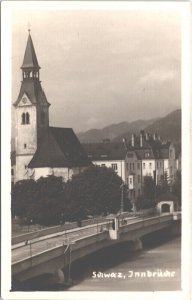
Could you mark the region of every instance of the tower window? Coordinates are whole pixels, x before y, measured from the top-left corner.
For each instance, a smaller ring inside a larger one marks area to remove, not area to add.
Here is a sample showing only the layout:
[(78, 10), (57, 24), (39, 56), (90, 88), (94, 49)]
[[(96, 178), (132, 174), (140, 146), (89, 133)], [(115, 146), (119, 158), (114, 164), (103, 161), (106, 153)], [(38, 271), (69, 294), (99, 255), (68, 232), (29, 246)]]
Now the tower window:
[(24, 148), (26, 149), (27, 145), (28, 144), (24, 144)]
[(25, 124), (25, 113), (23, 113), (22, 116), (22, 124)]
[(21, 119), (21, 123), (24, 124), (30, 124), (30, 116), (28, 112), (26, 113), (22, 113)]
[(26, 114), (26, 124), (29, 124), (30, 122), (30, 116), (28, 112)]

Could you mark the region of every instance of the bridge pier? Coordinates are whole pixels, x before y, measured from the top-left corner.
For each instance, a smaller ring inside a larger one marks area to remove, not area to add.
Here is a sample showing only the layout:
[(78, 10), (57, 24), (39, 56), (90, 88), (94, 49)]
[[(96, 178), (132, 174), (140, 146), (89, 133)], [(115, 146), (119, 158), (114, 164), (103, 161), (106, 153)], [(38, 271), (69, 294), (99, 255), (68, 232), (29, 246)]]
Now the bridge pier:
[(54, 275), (54, 283), (57, 284), (64, 284), (65, 282), (65, 277), (64, 273), (61, 269), (57, 269), (54, 273), (53, 277)]
[(143, 245), (141, 239), (139, 238), (137, 238), (131, 241), (130, 250), (133, 251), (138, 251), (143, 249)]

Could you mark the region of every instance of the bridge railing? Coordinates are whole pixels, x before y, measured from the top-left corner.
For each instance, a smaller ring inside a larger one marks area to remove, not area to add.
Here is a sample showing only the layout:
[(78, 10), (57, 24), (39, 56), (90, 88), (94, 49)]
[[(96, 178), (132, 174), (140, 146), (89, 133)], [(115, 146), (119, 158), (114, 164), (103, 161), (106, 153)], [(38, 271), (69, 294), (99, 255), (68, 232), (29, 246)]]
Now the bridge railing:
[[(25, 248), (25, 258), (34, 256), (41, 252), (49, 250), (53, 248), (61, 246), (65, 244), (69, 244), (76, 240), (90, 236), (97, 235), (104, 232), (109, 230), (111, 222), (109, 220), (102, 223), (100, 223), (94, 224), (89, 227), (84, 228), (84, 227), (77, 228), (74, 230), (61, 232), (60, 234), (53, 236), (47, 237), (46, 235), (44, 238), (37, 240), (27, 240), (23, 243), (20, 245), (16, 245), (13, 250), (13, 251), (17, 249)], [(18, 257), (12, 256), (12, 262), (18, 260)]]
[[(42, 229), (39, 229), (39, 227), (35, 227), (34, 226), (34, 230), (31, 232), (29, 232), (15, 236), (12, 237), (12, 245), (23, 242), (24, 241), (33, 239), (44, 236), (56, 233), (62, 232), (68, 230), (74, 229), (79, 227), (79, 223), (77, 222), (73, 222), (71, 223), (67, 223), (59, 225), (46, 228)], [(86, 220), (82, 220), (80, 223), (80, 224), (82, 227), (90, 225), (95, 224), (106, 221), (107, 220), (103, 217), (97, 217), (99, 218), (94, 218)], [(36, 228), (37, 228), (36, 231), (35, 228)], [(29, 225), (32, 226), (34, 225)]]

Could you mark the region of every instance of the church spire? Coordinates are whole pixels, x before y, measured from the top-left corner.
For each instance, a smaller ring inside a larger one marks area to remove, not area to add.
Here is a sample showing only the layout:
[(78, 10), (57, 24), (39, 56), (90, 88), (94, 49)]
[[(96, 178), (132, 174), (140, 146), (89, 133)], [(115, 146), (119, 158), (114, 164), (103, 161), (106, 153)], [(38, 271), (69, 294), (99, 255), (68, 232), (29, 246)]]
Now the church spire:
[(30, 78), (39, 78), (39, 72), (40, 66), (39, 66), (35, 51), (32, 40), (30, 32), (30, 30), (29, 28), (29, 32), (27, 44), (24, 56), (23, 63), (21, 67), (23, 74), (23, 79)]

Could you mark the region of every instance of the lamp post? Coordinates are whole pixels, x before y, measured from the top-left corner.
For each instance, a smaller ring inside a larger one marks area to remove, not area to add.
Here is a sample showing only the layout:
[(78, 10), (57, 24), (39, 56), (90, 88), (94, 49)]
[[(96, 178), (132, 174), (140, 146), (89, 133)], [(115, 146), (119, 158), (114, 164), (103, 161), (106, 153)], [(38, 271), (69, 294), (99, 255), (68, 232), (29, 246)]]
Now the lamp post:
[(120, 187), (121, 189), (121, 199), (120, 208), (120, 212), (121, 214), (124, 210), (124, 184), (122, 183)]

